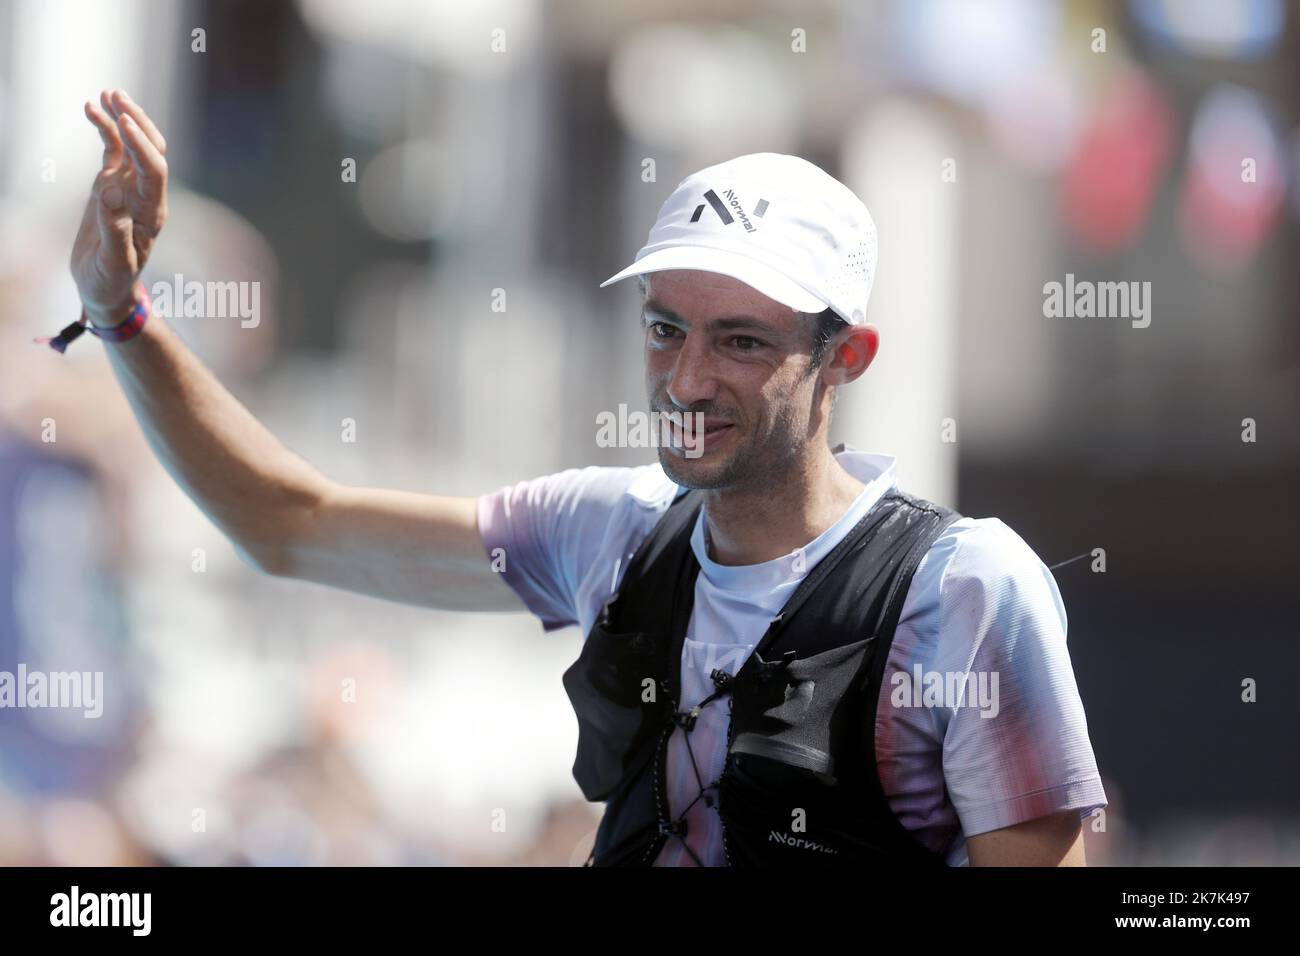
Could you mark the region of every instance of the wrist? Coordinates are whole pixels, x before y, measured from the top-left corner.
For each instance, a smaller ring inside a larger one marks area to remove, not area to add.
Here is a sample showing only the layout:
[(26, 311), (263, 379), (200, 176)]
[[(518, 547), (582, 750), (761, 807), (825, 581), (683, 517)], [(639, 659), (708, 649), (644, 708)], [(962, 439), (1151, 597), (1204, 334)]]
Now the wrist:
[(82, 305), (85, 316), (89, 323), (97, 328), (109, 328), (117, 325), (129, 317), (135, 307), (138, 300), (138, 296), (135, 283), (125, 297), (116, 304), (111, 305), (91, 304), (83, 301)]
[(64, 328), (55, 336), (41, 336), (32, 340), (39, 344), (44, 344), (61, 353), (84, 332), (89, 331), (104, 342), (121, 343), (137, 336), (145, 326), (152, 309), (151, 300), (143, 284), (137, 281), (132, 290), (133, 298), (123, 314), (97, 308), (94, 319), (85, 303), (78, 319)]

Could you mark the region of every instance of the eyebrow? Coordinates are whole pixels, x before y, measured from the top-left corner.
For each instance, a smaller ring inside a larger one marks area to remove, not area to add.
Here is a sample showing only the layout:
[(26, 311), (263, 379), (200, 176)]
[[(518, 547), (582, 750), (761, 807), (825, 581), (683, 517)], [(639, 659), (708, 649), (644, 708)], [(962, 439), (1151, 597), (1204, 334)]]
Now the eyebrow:
[[(738, 315), (715, 319), (708, 324), (712, 327), (724, 331), (741, 329), (758, 330), (771, 335), (778, 335), (779, 331), (770, 324), (753, 316)], [(692, 326), (677, 313), (652, 299), (646, 301), (643, 307), (643, 316), (654, 321), (662, 321), (688, 329)]]

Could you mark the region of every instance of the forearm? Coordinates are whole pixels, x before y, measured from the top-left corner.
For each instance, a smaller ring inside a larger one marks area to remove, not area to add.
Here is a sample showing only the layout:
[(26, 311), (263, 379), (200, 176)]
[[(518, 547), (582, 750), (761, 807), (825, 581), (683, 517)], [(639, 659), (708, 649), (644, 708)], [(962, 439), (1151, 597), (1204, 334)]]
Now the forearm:
[(448, 610), (521, 611), (525, 608), (485, 552), (477, 523), (477, 498), (434, 495), (370, 487), (356, 487), (331, 483), (314, 514), (279, 557), (277, 573), (400, 602)]
[(234, 397), (159, 315), (150, 318), (139, 335), (120, 343), (104, 343), (115, 374), (151, 447), (168, 473), (250, 562), (261, 567), (271, 566), (294, 533), (301, 528), (328, 483), (314, 467), (289, 450)]

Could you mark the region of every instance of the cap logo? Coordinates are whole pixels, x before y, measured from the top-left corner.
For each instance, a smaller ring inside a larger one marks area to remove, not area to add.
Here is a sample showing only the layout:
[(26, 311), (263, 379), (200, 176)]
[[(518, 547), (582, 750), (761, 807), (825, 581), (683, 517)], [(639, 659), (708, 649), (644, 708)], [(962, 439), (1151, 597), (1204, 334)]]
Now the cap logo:
[[(744, 211), (737, 196), (733, 190), (726, 190), (725, 194), (735, 212), (735, 217), (714, 190), (710, 188), (704, 193), (704, 197), (719, 217), (723, 225), (729, 225), (738, 218), (747, 232), (756, 232), (756, 227)], [(759, 219), (763, 216), (769, 205), (767, 199), (760, 199), (754, 209), (753, 215)], [(706, 205), (702, 203), (696, 207), (690, 220), (693, 223), (698, 222)]]

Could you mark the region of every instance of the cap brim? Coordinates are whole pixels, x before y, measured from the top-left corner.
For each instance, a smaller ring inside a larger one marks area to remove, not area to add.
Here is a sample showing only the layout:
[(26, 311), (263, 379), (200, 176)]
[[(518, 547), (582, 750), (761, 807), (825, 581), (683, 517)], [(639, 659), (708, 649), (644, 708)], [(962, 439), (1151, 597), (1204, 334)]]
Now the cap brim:
[(779, 271), (744, 255), (716, 248), (695, 246), (676, 246), (655, 251), (643, 257), (601, 283), (600, 288), (633, 276), (667, 270), (695, 270), (723, 274), (745, 283), (764, 295), (797, 311), (811, 313), (822, 312), (829, 304), (809, 292)]

